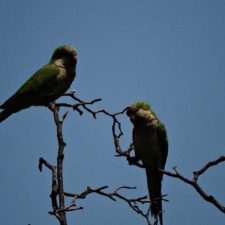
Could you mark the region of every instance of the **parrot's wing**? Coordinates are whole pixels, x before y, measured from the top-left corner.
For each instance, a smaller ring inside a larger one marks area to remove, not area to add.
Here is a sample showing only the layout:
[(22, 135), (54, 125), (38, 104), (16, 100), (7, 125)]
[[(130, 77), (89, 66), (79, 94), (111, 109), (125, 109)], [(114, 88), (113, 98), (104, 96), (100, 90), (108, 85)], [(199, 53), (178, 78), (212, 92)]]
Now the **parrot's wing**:
[(158, 127), (157, 125), (157, 135), (159, 139), (159, 143), (162, 156), (162, 163), (161, 167), (163, 167), (160, 169), (164, 169), (165, 166), (168, 153), (168, 142), (166, 129), (164, 125), (165, 124), (160, 123)]
[(29, 96), (39, 95), (44, 97), (46, 95), (47, 97), (48, 93), (50, 93), (52, 88), (57, 81), (57, 77), (59, 74), (59, 68), (54, 64), (47, 64), (47, 65), (43, 67), (31, 76), (17, 91), (14, 95), (7, 100), (4, 104), (0, 106), (3, 109), (5, 109), (13, 107), (23, 101)]
[[(137, 162), (141, 159), (137, 151), (134, 151), (135, 155), (133, 159), (136, 161), (134, 162)], [(135, 134), (135, 128), (133, 128), (132, 132), (132, 136), (133, 144), (134, 146)]]

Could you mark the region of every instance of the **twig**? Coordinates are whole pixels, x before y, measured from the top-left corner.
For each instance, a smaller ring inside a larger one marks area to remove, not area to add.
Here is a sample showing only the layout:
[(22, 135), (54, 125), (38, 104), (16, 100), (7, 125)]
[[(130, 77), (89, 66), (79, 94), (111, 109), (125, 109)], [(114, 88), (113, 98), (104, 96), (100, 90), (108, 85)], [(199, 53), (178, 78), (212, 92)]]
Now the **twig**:
[(203, 199), (211, 203), (212, 204), (222, 212), (225, 213), (225, 206), (220, 203), (216, 198), (211, 195), (209, 195), (204, 191), (203, 190), (197, 182), (199, 177), (211, 167), (215, 166), (216, 165), (225, 161), (225, 156), (220, 156), (219, 158), (213, 161), (208, 162), (206, 165), (199, 170), (198, 171), (194, 171), (193, 174), (194, 175), (192, 179), (189, 179), (181, 175), (178, 171), (176, 167), (173, 167), (174, 173), (167, 171), (163, 170), (159, 170), (163, 173), (171, 177), (177, 178), (190, 185), (198, 192)]
[[(121, 124), (117, 118), (117, 116), (125, 113), (127, 109), (127, 107), (122, 110), (122, 111), (114, 113), (109, 112), (104, 109), (100, 109), (95, 111), (87, 107), (87, 105), (90, 105), (102, 100), (103, 99), (98, 98), (91, 101), (85, 101), (75, 96), (75, 91), (73, 91), (68, 93), (64, 94), (64, 96), (68, 96), (80, 103), (76, 104), (58, 103), (55, 105), (60, 108), (60, 106), (73, 108), (75, 110), (79, 110), (80, 116), (81, 114), (82, 116), (83, 112), (79, 107), (81, 106), (88, 112), (96, 119), (97, 114), (101, 113), (106, 115), (111, 118), (112, 118), (113, 122), (112, 126), (112, 130), (116, 152), (118, 154), (114, 155), (118, 157), (124, 156), (122, 157), (126, 157), (130, 164), (133, 164), (139, 167), (144, 167), (136, 161), (136, 162), (132, 161), (133, 156), (131, 158), (130, 154), (133, 150), (133, 144), (130, 144), (130, 145), (127, 150), (123, 151), (120, 146), (119, 141), (120, 138), (123, 134), (121, 126)], [(115, 132), (118, 128), (119, 133)]]
[(96, 119), (96, 113), (90, 109), (87, 105), (91, 105), (102, 100), (101, 98), (97, 98), (93, 100), (89, 101), (86, 101), (82, 100), (75, 96), (75, 91), (71, 91), (73, 92), (65, 93), (64, 96), (68, 96), (72, 98), (74, 100), (78, 102), (79, 103), (74, 104), (62, 103), (57, 103), (56, 106), (59, 107), (66, 107), (73, 108), (73, 109), (78, 111), (81, 116), (83, 113), (83, 112), (79, 107), (81, 106), (87, 111), (92, 114), (95, 119)]
[(220, 156), (219, 158), (213, 161), (208, 162), (204, 167), (197, 171), (195, 171), (193, 172), (194, 176), (194, 180), (197, 181), (199, 176), (203, 174), (207, 170), (211, 167), (212, 167), (220, 163), (225, 161), (225, 156)]
[(58, 189), (57, 174), (57, 170), (56, 166), (51, 165), (51, 164), (44, 159), (42, 158), (40, 158), (39, 161), (39, 165), (38, 165), (40, 172), (42, 172), (42, 168), (43, 164), (49, 169), (52, 171), (52, 191), (50, 195), (52, 203), (52, 208), (55, 210), (59, 209), (58, 208), (57, 197), (58, 193)]
[(85, 101), (75, 96), (75, 91), (70, 92), (63, 95), (65, 96), (68, 96), (72, 98), (74, 100), (78, 102), (78, 103), (75, 104), (59, 103), (56, 104), (57, 107), (62, 107), (60, 106), (72, 108), (75, 110), (79, 110), (79, 112), (81, 116), (83, 113), (84, 112), (80, 109), (79, 109), (80, 105), (82, 107), (88, 112), (96, 119), (96, 115), (101, 113), (106, 115), (112, 118), (113, 119), (114, 129), (117, 124), (119, 130), (119, 134), (118, 137), (121, 137), (123, 134), (121, 127), (121, 124), (116, 117), (117, 116), (124, 113), (127, 109), (127, 107), (120, 112), (112, 113), (109, 112), (104, 109), (100, 109), (95, 111), (86, 106), (89, 105), (91, 105), (102, 100), (101, 98), (97, 98), (93, 100), (89, 101)]
[[(125, 189), (136, 189), (136, 187), (123, 186), (116, 188), (113, 192), (109, 192), (109, 193), (102, 191), (108, 188), (108, 186), (102, 186), (102, 187), (94, 189), (90, 187), (87, 187), (87, 189), (79, 194), (67, 193), (63, 193), (68, 197), (72, 197), (73, 199), (70, 205), (72, 209), (73, 205), (74, 206), (77, 199), (85, 199), (88, 195), (92, 193), (96, 193), (100, 195), (104, 196), (114, 201), (117, 201), (117, 199), (120, 199), (126, 202), (132, 210), (144, 217), (146, 220), (148, 225), (151, 225), (149, 218), (149, 211), (146, 213), (143, 212), (138, 204), (143, 204), (150, 203), (150, 201), (147, 196), (140, 197), (136, 198), (129, 198), (125, 197), (119, 193), (120, 190)], [(67, 210), (69, 209), (71, 208), (67, 208)]]

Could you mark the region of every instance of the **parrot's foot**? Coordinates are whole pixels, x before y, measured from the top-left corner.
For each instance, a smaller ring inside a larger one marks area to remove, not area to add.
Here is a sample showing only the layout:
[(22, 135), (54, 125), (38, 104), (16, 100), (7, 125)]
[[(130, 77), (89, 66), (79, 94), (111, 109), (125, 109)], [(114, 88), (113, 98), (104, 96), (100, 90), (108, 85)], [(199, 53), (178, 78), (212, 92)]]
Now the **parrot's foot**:
[(137, 157), (133, 156), (128, 156), (127, 158), (129, 165), (136, 165), (138, 163), (139, 159)]

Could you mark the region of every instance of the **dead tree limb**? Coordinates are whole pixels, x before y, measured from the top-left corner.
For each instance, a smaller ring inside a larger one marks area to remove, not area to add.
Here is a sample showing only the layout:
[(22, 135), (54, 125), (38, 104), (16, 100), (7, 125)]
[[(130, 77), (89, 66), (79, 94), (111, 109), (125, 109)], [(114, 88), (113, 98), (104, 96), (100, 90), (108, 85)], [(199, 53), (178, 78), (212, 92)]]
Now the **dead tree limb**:
[(168, 176), (176, 178), (192, 186), (200, 195), (203, 199), (211, 203), (212, 204), (222, 212), (225, 213), (225, 206), (220, 203), (216, 198), (211, 195), (207, 194), (200, 186), (198, 183), (198, 181), (199, 177), (205, 173), (208, 169), (221, 163), (225, 161), (225, 156), (221, 156), (215, 160), (209, 162), (199, 170), (193, 172), (193, 178), (191, 179), (189, 179), (185, 177), (179, 173), (176, 167), (173, 167), (174, 173), (168, 171), (162, 170), (160, 170), (160, 171)]
[[(57, 129), (58, 150), (57, 159), (57, 192), (59, 199), (59, 209), (63, 209), (65, 206), (64, 192), (63, 181), (63, 167), (64, 151), (65, 143), (63, 139), (62, 126), (63, 122), (66, 117), (67, 113), (63, 115), (63, 119), (60, 119), (59, 117), (58, 110), (59, 110), (54, 103), (50, 103), (49, 105), (49, 109), (53, 112), (54, 119)], [(56, 216), (60, 222), (60, 225), (67, 225), (66, 215), (65, 212), (61, 211)], [(51, 198), (53, 203), (55, 200), (55, 194), (54, 190), (52, 190)], [(53, 204), (53, 208), (55, 208), (58, 206), (57, 202), (54, 206)]]
[[(102, 187), (94, 189), (90, 187), (87, 187), (87, 189), (81, 193), (80, 194), (66, 193), (65, 192), (65, 196), (67, 196), (73, 198), (73, 199), (70, 205), (72, 207), (76, 205), (75, 203), (77, 200), (78, 199), (82, 199), (86, 198), (89, 194), (94, 193), (101, 195), (110, 199), (114, 201), (118, 201), (116, 200), (119, 199), (126, 202), (130, 208), (138, 214), (139, 214), (144, 217), (148, 225), (154, 225), (155, 224), (155, 220), (153, 224), (151, 224), (151, 223), (149, 219), (149, 213), (151, 212), (144, 213), (142, 209), (140, 208), (140, 204), (142, 205), (148, 203), (150, 203), (147, 196), (140, 197), (136, 198), (128, 198), (120, 194), (119, 191), (123, 189), (136, 189), (136, 187), (122, 186), (117, 188), (112, 192), (108, 192), (102, 191), (108, 188), (108, 186), (102, 186)], [(78, 208), (81, 209), (81, 208), (82, 207)], [(70, 210), (70, 208), (67, 209)]]
[[(110, 113), (103, 109), (98, 110), (94, 111), (87, 106), (102, 100), (100, 99), (95, 99), (91, 101), (84, 101), (76, 97), (74, 92), (66, 94), (79, 103), (74, 104), (60, 103), (53, 103), (49, 104), (49, 109), (53, 112), (54, 120), (57, 130), (58, 149), (57, 158), (57, 166), (52, 165), (48, 161), (43, 158), (39, 158), (39, 170), (42, 171), (43, 165), (47, 167), (52, 173), (52, 189), (50, 197), (51, 197), (52, 207), (53, 210), (48, 213), (51, 215), (53, 215), (57, 218), (61, 225), (67, 225), (66, 214), (68, 212), (75, 211), (83, 209), (83, 207), (77, 207), (77, 199), (84, 199), (90, 194), (95, 193), (102, 196), (106, 197), (114, 201), (118, 199), (126, 202), (132, 210), (141, 215), (145, 218), (148, 225), (155, 225), (157, 222), (157, 217), (152, 224), (149, 219), (150, 210), (145, 214), (139, 206), (150, 202), (147, 197), (147, 196), (135, 198), (128, 198), (119, 193), (120, 190), (125, 189), (134, 189), (135, 187), (122, 186), (117, 188), (112, 192), (108, 192), (104, 191), (109, 186), (103, 186), (99, 188), (94, 189), (88, 186), (87, 189), (79, 194), (72, 194), (64, 191), (63, 180), (63, 170), (64, 148), (66, 145), (63, 139), (62, 125), (67, 115), (67, 111), (60, 119), (59, 112), (60, 107), (64, 107), (71, 108), (77, 111), (81, 116), (83, 113), (83, 109), (89, 113), (96, 119), (96, 115), (101, 113), (110, 117), (113, 119), (113, 129), (117, 130), (116, 129), (117, 125), (119, 132), (118, 139), (122, 134), (121, 123), (118, 121), (117, 116), (124, 113), (126, 109), (120, 112), (114, 113)], [(65, 197), (69, 197), (73, 199), (70, 204), (65, 205)], [(131, 145), (128, 152), (134, 148)]]

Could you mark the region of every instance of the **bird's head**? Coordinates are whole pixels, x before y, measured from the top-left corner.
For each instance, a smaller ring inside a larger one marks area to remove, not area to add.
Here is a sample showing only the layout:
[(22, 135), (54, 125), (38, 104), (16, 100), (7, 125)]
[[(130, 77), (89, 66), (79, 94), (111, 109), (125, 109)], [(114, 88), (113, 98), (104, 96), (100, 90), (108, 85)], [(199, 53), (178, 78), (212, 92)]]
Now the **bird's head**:
[(151, 107), (148, 103), (142, 102), (136, 102), (131, 105), (127, 107), (127, 112), (126, 110), (127, 115), (130, 119), (133, 124), (134, 124), (142, 122), (146, 122), (146, 120), (148, 120), (150, 115), (149, 111), (151, 111)]
[(64, 64), (68, 65), (75, 66), (77, 62), (77, 50), (73, 47), (69, 45), (62, 45), (55, 49), (53, 53), (51, 58), (50, 63), (53, 63), (58, 60), (58, 61), (62, 60)]

